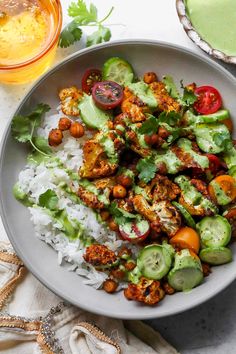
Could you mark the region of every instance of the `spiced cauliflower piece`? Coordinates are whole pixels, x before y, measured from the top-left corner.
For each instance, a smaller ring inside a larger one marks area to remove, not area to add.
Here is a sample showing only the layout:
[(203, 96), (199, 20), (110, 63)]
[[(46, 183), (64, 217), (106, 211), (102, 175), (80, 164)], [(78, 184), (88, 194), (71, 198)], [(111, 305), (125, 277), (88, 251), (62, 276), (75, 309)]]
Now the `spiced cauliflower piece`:
[(157, 100), (158, 104), (158, 109), (162, 111), (166, 111), (168, 112), (172, 111), (179, 112), (181, 108), (181, 105), (174, 99), (169, 95), (163, 82), (152, 82), (149, 86)]
[(150, 187), (152, 191), (153, 199), (155, 201), (159, 201), (168, 200), (170, 201), (175, 199), (176, 197), (180, 192), (180, 188), (174, 183), (170, 180), (169, 181), (168, 177), (157, 174), (153, 180), (152, 181)]
[(151, 113), (151, 112), (150, 108), (135, 95), (130, 91), (128, 87), (126, 87), (124, 91), (124, 98), (122, 102), (121, 107), (122, 113), (124, 113), (128, 114), (130, 118), (133, 123), (145, 121), (146, 119), (145, 113)]
[(74, 86), (71, 87), (62, 89), (61, 89), (59, 93), (59, 97), (61, 102), (61, 109), (64, 114), (72, 116), (79, 116), (79, 112), (78, 105), (83, 96), (83, 91)]
[(81, 186), (79, 186), (77, 193), (78, 197), (89, 207), (93, 209), (103, 209), (104, 207), (104, 203), (100, 201), (96, 195), (90, 191), (89, 191)]
[(107, 247), (108, 246), (97, 244), (93, 244), (88, 247), (87, 247), (84, 255), (83, 256), (84, 260), (95, 267), (100, 268), (105, 268), (117, 265), (118, 259), (114, 252)]
[(154, 202), (151, 207), (144, 197), (140, 195), (135, 195), (133, 201), (134, 209), (148, 220), (151, 222), (151, 227), (158, 232), (162, 231), (166, 233), (171, 238), (178, 231), (181, 226), (181, 217), (177, 209), (167, 200), (158, 202)]
[(154, 305), (161, 301), (164, 297), (165, 293), (161, 286), (159, 281), (154, 280), (150, 280), (143, 277), (142, 276), (138, 284), (136, 284), (130, 283), (126, 289), (124, 290), (124, 294), (127, 299), (142, 302), (148, 305)]

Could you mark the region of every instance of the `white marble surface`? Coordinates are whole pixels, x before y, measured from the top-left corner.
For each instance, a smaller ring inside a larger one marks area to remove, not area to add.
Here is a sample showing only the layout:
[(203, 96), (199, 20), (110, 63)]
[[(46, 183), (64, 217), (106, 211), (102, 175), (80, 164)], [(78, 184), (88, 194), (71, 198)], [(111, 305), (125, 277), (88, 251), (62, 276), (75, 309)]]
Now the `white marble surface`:
[[(231, 286), (208, 302), (190, 311), (178, 315), (163, 319), (148, 321), (152, 326), (156, 328), (183, 354), (231, 354), (236, 353), (236, 340), (235, 336), (236, 326), (236, 281)], [(115, 24), (110, 27), (112, 31), (113, 35), (112, 39), (144, 38), (161, 40), (179, 44), (199, 53), (200, 51), (188, 38), (179, 23), (175, 8), (175, 0), (147, 0), (143, 1), (131, 0), (93, 0), (93, 2), (98, 8), (101, 16), (105, 15), (108, 9), (114, 4), (115, 9), (108, 23)], [(0, 84), (0, 140), (2, 137), (6, 124), (14, 112), (22, 97), (31, 85), (8, 86)], [(67, 55), (83, 47), (84, 43), (82, 42), (68, 49), (59, 49), (57, 55), (56, 61), (59, 61)], [(61, 0), (64, 11), (64, 23), (68, 22), (66, 11), (69, 1), (67, 0)], [(5, 231), (0, 220), (0, 239), (7, 239)], [(228, 67), (228, 69), (236, 74), (236, 68)]]

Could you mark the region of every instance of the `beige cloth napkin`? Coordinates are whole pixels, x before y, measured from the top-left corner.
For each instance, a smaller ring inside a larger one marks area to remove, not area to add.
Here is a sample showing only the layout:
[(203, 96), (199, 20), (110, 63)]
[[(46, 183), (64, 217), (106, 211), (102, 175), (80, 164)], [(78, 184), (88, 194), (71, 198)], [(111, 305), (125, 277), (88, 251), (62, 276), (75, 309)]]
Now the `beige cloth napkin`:
[(122, 321), (92, 314), (65, 303), (41, 284), (31, 273), (27, 272), (21, 260), (17, 257), (9, 243), (0, 242), (0, 353), (9, 354), (38, 354), (42, 353), (49, 354), (161, 354), (178, 354), (176, 350), (162, 338), (160, 334), (140, 321)]

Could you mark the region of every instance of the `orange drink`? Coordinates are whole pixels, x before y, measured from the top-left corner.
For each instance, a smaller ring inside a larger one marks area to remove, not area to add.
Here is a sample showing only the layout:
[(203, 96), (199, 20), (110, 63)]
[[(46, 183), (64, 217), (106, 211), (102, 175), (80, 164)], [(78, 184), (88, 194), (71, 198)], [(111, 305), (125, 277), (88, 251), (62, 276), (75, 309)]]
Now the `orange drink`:
[(62, 21), (62, 15), (60, 1), (56, 0), (0, 0), (0, 81), (7, 83), (21, 83), (33, 80), (45, 71), (51, 63), (54, 57), (61, 29)]

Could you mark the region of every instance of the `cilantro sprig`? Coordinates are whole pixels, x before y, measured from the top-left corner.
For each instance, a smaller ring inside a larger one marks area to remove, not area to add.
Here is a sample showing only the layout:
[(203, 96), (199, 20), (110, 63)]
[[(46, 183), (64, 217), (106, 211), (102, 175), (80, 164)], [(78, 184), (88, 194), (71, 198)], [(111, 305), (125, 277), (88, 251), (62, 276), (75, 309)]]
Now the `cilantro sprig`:
[(98, 18), (97, 9), (95, 5), (91, 3), (90, 6), (87, 6), (84, 0), (79, 0), (76, 2), (72, 2), (68, 9), (68, 13), (70, 17), (74, 18), (63, 30), (61, 34), (59, 42), (59, 47), (66, 48), (73, 44), (81, 39), (83, 32), (81, 27), (88, 26), (97, 27), (96, 31), (91, 34), (87, 36), (86, 46), (88, 47), (100, 43), (109, 41), (111, 37), (111, 32), (109, 28), (104, 26), (104, 22), (108, 19), (115, 7), (112, 7), (106, 16), (100, 20)]
[(45, 138), (39, 136), (35, 136), (35, 131), (40, 125), (42, 116), (51, 109), (48, 104), (39, 103), (32, 112), (24, 116), (20, 115), (16, 115), (13, 119), (11, 126), (12, 136), (18, 141), (22, 143), (30, 143), (34, 150), (43, 155), (48, 156), (51, 152), (48, 142)]
[(139, 179), (146, 183), (147, 183), (152, 179), (153, 179), (157, 170), (157, 167), (154, 161), (150, 158), (142, 158), (144, 159), (140, 159), (136, 167), (139, 172), (139, 176), (138, 174)]
[(118, 225), (122, 225), (127, 222), (128, 222), (133, 219), (136, 219), (137, 217), (137, 215), (130, 213), (121, 208), (120, 209), (115, 201), (113, 201), (110, 206), (109, 209), (109, 211), (113, 217), (115, 221)]

